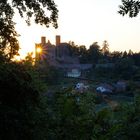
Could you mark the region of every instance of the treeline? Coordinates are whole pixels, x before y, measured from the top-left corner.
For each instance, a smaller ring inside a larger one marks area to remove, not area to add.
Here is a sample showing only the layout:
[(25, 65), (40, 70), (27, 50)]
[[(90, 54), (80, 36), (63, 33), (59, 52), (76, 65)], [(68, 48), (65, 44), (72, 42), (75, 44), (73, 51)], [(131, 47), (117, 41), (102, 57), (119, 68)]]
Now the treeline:
[(71, 55), (75, 55), (79, 57), (80, 58), (80, 62), (83, 63), (90, 63), (94, 64), (101, 63), (114, 63), (120, 60), (121, 59), (127, 58), (131, 59), (136, 66), (140, 66), (140, 61), (139, 63), (140, 57), (140, 52), (136, 53), (135, 53), (131, 50), (130, 49), (127, 53), (126, 51), (122, 52), (118, 51), (110, 52), (108, 42), (105, 40), (103, 43), (102, 48), (99, 44), (98, 46), (98, 42), (95, 42), (91, 45), (90, 45), (89, 49), (85, 48), (87, 47), (83, 45), (79, 46), (74, 43), (75, 42), (70, 41), (69, 44), (71, 45), (70, 49), (71, 53)]
[(69, 42), (70, 46), (71, 45), (70, 49), (71, 55), (76, 55), (79, 59), (81, 64), (82, 63), (89, 63), (93, 64), (93, 66), (92, 70), (90, 70), (87, 76), (88, 76), (93, 79), (98, 78), (98, 79), (102, 77), (113, 79), (119, 78), (117, 79), (135, 80), (139, 80), (140, 78), (140, 52), (136, 53), (135, 53), (130, 50), (127, 53), (126, 51), (122, 52), (117, 51), (111, 52), (109, 50), (109, 46), (107, 41), (104, 41), (102, 47), (98, 45), (98, 42), (95, 42), (91, 45), (90, 46), (88, 50), (85, 46), (79, 46), (74, 44), (76, 43), (72, 42)]

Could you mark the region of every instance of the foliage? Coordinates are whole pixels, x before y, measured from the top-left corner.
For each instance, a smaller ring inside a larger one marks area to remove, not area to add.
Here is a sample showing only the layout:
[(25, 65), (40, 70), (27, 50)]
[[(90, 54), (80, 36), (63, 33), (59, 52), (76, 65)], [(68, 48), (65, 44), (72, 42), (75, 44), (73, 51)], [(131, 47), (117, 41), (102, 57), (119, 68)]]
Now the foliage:
[[(0, 15), (0, 26), (1, 24), (0, 29), (0, 52), (3, 52), (3, 54), (5, 57), (10, 59), (13, 58), (14, 55), (18, 55), (19, 46), (17, 38), (19, 36), (15, 30), (15, 26), (14, 28), (15, 23), (12, 21), (8, 21), (7, 17), (8, 18), (7, 16), (6, 19), (2, 18), (1, 19), (2, 15)], [(10, 16), (9, 13), (4, 13), (7, 14), (9, 16)], [(4, 8), (8, 8), (10, 7), (6, 7)], [(3, 13), (2, 10), (1, 13)], [(1, 7), (0, 9), (2, 9)]]
[(76, 56), (80, 55), (79, 54), (79, 49), (78, 45), (76, 45), (73, 41), (69, 41), (69, 45), (70, 49), (69, 47), (70, 53), (71, 56), (77, 55)]
[(22, 139), (33, 139), (38, 140), (49, 139), (55, 140), (59, 139), (70, 140), (76, 140), (78, 139), (83, 140), (87, 139), (100, 140), (110, 140), (139, 139), (140, 137), (139, 133), (140, 115), (140, 99), (138, 93), (135, 97), (134, 103), (128, 104), (122, 104), (119, 109), (115, 112), (108, 108), (101, 109), (100, 111), (96, 111), (96, 97), (93, 92), (77, 93), (72, 92), (72, 88), (61, 90), (58, 92), (54, 93), (50, 96), (41, 96), (39, 93), (41, 88), (38, 88), (36, 83), (37, 79), (37, 73), (33, 66), (26, 65), (26, 63), (22, 64), (8, 63), (3, 63), (0, 67), (0, 90), (1, 88), (0, 97), (0, 139), (11, 139), (11, 136), (13, 140)]
[(106, 40), (103, 42), (103, 46), (101, 50), (104, 55), (108, 55), (109, 53), (109, 45), (107, 41)]
[(57, 68), (53, 66), (51, 66), (47, 63), (42, 65), (44, 66), (39, 68), (38, 69), (39, 73), (41, 78), (44, 80), (47, 85), (53, 85), (60, 84), (61, 83), (64, 76), (64, 71), (61, 69)]
[(10, 1), (1, 0), (0, 3), (0, 45), (0, 51), (4, 52), (5, 57), (8, 57), (9, 59), (13, 58), (13, 56), (18, 54), (19, 47), (19, 43), (17, 39), (18, 35), (19, 36), (15, 29), (15, 24), (16, 24), (13, 20), (13, 18), (16, 12), (15, 11), (17, 10), (22, 18), (25, 18), (26, 23), (30, 26), (30, 22), (31, 18), (34, 18), (35, 23), (43, 25), (46, 25), (47, 28), (51, 22), (55, 28), (56, 27), (57, 29), (57, 25), (58, 11), (55, 4), (53, 0), (45, 0), (47, 1), (42, 0), (36, 1), (38, 0), (20, 0), (22, 1), (13, 0), (9, 2)]
[(78, 50), (79, 48), (79, 59), (80, 63), (90, 63), (87, 61), (89, 61), (86, 47), (84, 45), (80, 45), (82, 46), (79, 46)]
[(129, 58), (124, 58), (119, 61), (115, 63), (115, 70), (117, 75), (118, 73), (120, 77), (124, 79), (131, 79), (134, 73), (133, 65), (134, 65), (133, 59)]
[(139, 105), (140, 100), (138, 95), (135, 99), (135, 102), (130, 104), (122, 104), (119, 109), (115, 112), (108, 108), (101, 109), (100, 111), (96, 111), (95, 108), (96, 104), (95, 103), (95, 97), (94, 93), (88, 93), (90, 92), (80, 94), (78, 93), (74, 94), (71, 89), (65, 89), (65, 90), (55, 93), (54, 97), (51, 102), (52, 103), (49, 108), (51, 109), (50, 113), (48, 137), (50, 139), (54, 139), (75, 140), (79, 139), (84, 140), (84, 139), (103, 140), (109, 140), (138, 139), (140, 138), (139, 131), (139, 126), (140, 120), (139, 118), (140, 114)]
[(130, 57), (132, 57), (134, 61), (136, 66), (140, 66), (140, 60), (139, 62), (140, 58), (140, 53), (135, 53)]
[(48, 67), (47, 71), (45, 72), (46, 74), (46, 80), (47, 84), (51, 85), (56, 84), (58, 84), (62, 82), (63, 81), (61, 81), (64, 75), (63, 71), (62, 71), (59, 69), (57, 69), (53, 67)]
[(1, 63), (0, 68), (0, 120), (0, 138), (1, 140), (6, 139), (11, 139), (15, 140), (22, 139), (20, 140), (31, 139), (35, 139), (41, 136), (40, 132), (41, 133), (40, 129), (42, 130), (44, 126), (42, 126), (42, 119), (43, 115), (41, 103), (41, 98), (40, 93), (42, 88), (38, 85), (39, 81), (32, 75), (35, 75), (33, 68), (32, 69), (23, 64), (19, 63), (18, 64), (13, 62), (11, 63)]
[(23, 60), (26, 65), (32, 66), (35, 62), (34, 58), (33, 57), (33, 52), (29, 53), (27, 53), (27, 57), (26, 55), (25, 60)]
[(97, 79), (99, 78), (103, 79), (102, 78), (108, 79), (108, 80), (113, 78), (116, 77), (116, 72), (115, 74), (114, 68), (106, 67), (98, 67), (94, 69), (94, 76), (96, 77), (93, 77)]
[(98, 62), (99, 59), (101, 54), (100, 49), (100, 45), (99, 47), (98, 42), (94, 42), (90, 47), (88, 51), (89, 57), (89, 58), (92, 64), (93, 63), (94, 64)]
[[(75, 140), (78, 139), (84, 140), (90, 138), (92, 133), (92, 129), (90, 129), (93, 125), (91, 117), (92, 116), (91, 114), (93, 110), (90, 110), (88, 109), (93, 107), (88, 105), (87, 106), (83, 106), (87, 104), (84, 103), (92, 104), (91, 99), (93, 98), (89, 98), (86, 100), (87, 98), (82, 97), (82, 95), (77, 95), (72, 93), (71, 90), (72, 89), (66, 89), (66, 90), (59, 92), (55, 94), (55, 102), (54, 102), (52, 115), (50, 116), (51, 120), (51, 132), (52, 132), (50, 136), (51, 137), (53, 133), (53, 139)], [(91, 101), (88, 103), (89, 99)], [(80, 100), (78, 99), (79, 97), (80, 99)]]
[(131, 17), (135, 17), (139, 14), (140, 8), (140, 2), (137, 0), (122, 0), (122, 5), (119, 6), (120, 10), (117, 12), (120, 14), (124, 16), (124, 15), (128, 14), (129, 16), (129, 17), (133, 18)]
[(139, 59), (140, 57), (140, 53), (133, 53), (130, 49), (129, 52), (125, 52), (127, 51), (121, 52), (117, 51), (111, 52), (109, 50), (109, 46), (107, 41), (106, 40), (103, 42), (103, 46), (101, 50), (100, 47), (97, 42), (95, 42), (91, 45), (89, 49), (86, 49), (85, 46), (76, 46), (74, 42), (70, 42), (70, 44), (71, 56), (76, 55), (79, 59), (81, 64), (82, 63), (89, 63), (93, 64), (93, 66), (91, 70), (90, 69), (88, 73), (86, 76), (91, 78), (89, 79), (97, 78), (101, 78), (106, 79), (104, 78), (113, 79), (111, 78), (116, 79), (117, 76), (117, 79), (124, 79), (128, 80), (133, 79), (139, 79), (139, 69), (140, 63)]

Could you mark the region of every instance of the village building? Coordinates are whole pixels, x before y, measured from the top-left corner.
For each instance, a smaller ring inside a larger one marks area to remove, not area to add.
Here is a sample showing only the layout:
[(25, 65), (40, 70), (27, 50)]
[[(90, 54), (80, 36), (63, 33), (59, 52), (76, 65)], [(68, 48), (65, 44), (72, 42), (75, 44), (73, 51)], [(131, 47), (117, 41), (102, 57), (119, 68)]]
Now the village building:
[(115, 88), (111, 85), (106, 83), (102, 83), (98, 85), (96, 89), (97, 92), (100, 93), (109, 94), (113, 93), (114, 89)]

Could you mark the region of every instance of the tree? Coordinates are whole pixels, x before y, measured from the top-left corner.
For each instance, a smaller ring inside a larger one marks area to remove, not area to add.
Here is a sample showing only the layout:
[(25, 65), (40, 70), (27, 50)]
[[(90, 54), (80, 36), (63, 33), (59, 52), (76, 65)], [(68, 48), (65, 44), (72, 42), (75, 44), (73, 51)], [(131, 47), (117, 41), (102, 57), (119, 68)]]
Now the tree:
[(120, 60), (122, 57), (122, 52), (116, 51), (115, 51), (111, 53), (111, 56), (112, 62), (116, 62)]
[(140, 60), (139, 62), (140, 58), (140, 53), (134, 53), (132, 57), (134, 61), (136, 66), (140, 66)]
[(107, 41), (105, 40), (104, 39), (102, 50), (102, 52), (104, 55), (109, 54), (109, 45)]
[(26, 59), (22, 61), (25, 61), (25, 63), (31, 66), (33, 65), (35, 61), (33, 56), (33, 52), (30, 52), (26, 54), (28, 55), (24, 58)]
[(75, 42), (71, 41), (70, 40), (68, 44), (70, 45), (70, 53), (71, 57), (73, 55), (79, 55), (79, 52), (78, 45), (75, 44)]
[(86, 46), (82, 45), (80, 46), (79, 47), (79, 57), (80, 63), (88, 63), (89, 59), (88, 61), (88, 55), (87, 51)]
[[(20, 0), (22, 1), (17, 0), (13, 0), (9, 2), (10, 1), (1, 0), (0, 3), (0, 45), (0, 52), (3, 52), (3, 56), (4, 55), (10, 59), (15, 55), (18, 53), (19, 48), (19, 44), (17, 38), (19, 36), (15, 29), (15, 24), (16, 24), (13, 20), (13, 18), (15, 14), (15, 10), (18, 10), (19, 14), (20, 14), (21, 18), (25, 18), (27, 25), (30, 25), (32, 16), (36, 24), (44, 25), (48, 28), (50, 24), (54, 24), (53, 25), (56, 29), (58, 25), (57, 26), (58, 11), (55, 4), (53, 0)], [(45, 13), (50, 12), (47, 14)], [(49, 14), (50, 16), (47, 15)]]
[(90, 47), (88, 51), (89, 55), (89, 58), (92, 63), (97, 63), (99, 58), (100, 58), (101, 53), (100, 50), (100, 45), (99, 47), (98, 42), (94, 42)]
[(130, 58), (123, 58), (119, 60), (119, 61), (115, 63), (115, 68), (116, 74), (119, 74), (121, 78), (126, 79), (127, 80), (132, 78), (134, 74), (134, 68), (133, 70), (134, 63), (133, 59), (129, 57)]
[[(39, 120), (35, 120), (37, 113), (34, 113), (38, 107), (40, 100), (40, 94), (39, 88), (35, 85), (37, 85), (37, 78), (36, 78), (30, 74), (30, 70), (24, 65), (15, 63), (11, 62), (13, 63), (4, 63), (0, 65), (0, 76), (1, 74), (0, 81), (0, 125), (1, 123), (0, 128), (1, 129), (0, 134), (0, 138), (1, 140), (6, 139), (11, 139), (11, 137), (15, 140), (22, 139), (20, 140), (27, 139), (34, 139), (33, 135), (35, 134), (35, 126), (34, 124)], [(33, 129), (32, 130), (32, 131), (29, 130)]]
[(122, 5), (119, 6), (120, 10), (117, 12), (120, 14), (124, 16), (124, 15), (128, 14), (129, 16), (129, 17), (133, 18), (131, 17), (135, 17), (139, 14), (140, 8), (140, 2), (137, 0), (122, 0)]
[(126, 51), (124, 51), (123, 54), (123, 58), (126, 58), (128, 55)]

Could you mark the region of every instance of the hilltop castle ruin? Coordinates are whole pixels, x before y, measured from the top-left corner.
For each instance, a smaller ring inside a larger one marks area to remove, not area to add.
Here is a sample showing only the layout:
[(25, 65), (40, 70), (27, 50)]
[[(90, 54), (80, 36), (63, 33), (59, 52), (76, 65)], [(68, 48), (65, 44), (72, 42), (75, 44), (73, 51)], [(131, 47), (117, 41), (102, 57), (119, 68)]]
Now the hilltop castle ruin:
[[(71, 54), (70, 48), (71, 48), (70, 44), (63, 42), (62, 44), (61, 40), (61, 36), (59, 35), (56, 36), (56, 41), (55, 45), (51, 44), (52, 43), (48, 40), (46, 43), (46, 37), (41, 37), (41, 43), (35, 44), (35, 48), (36, 60), (40, 57), (41, 61), (47, 61), (49, 65), (53, 66), (57, 68), (61, 68), (66, 71), (66, 75), (72, 77), (77, 77), (81, 76), (82, 71), (87, 70), (93, 66), (90, 64), (80, 64), (79, 59), (78, 57)], [(37, 48), (40, 47), (42, 48), (42, 53), (40, 54), (37, 53)], [(40, 55), (42, 56), (39, 56)]]

